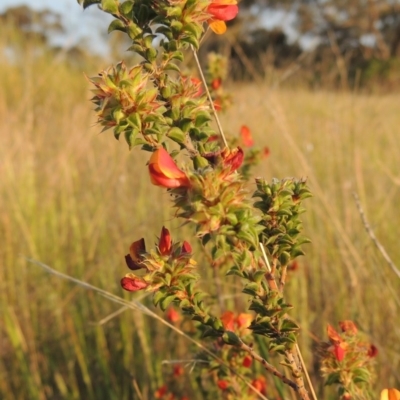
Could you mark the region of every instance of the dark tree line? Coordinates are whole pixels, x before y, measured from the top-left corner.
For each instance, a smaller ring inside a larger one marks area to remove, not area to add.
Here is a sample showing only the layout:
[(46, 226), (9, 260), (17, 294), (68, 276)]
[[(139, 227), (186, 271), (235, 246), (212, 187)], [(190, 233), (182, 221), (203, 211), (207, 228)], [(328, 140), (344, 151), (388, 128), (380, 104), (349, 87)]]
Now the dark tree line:
[[(230, 23), (230, 28), (226, 34), (221, 36), (210, 35), (204, 46), (204, 51), (215, 49), (230, 57), (231, 71), (234, 79), (269, 79), (279, 83), (292, 83), (296, 81), (315, 87), (321, 86), (349, 88), (374, 83), (381, 87), (396, 88), (400, 83), (400, 11), (400, 0), (241, 0), (239, 17)], [(0, 26), (4, 29), (8, 26), (17, 27), (22, 34), (21, 47), (32, 40), (45, 46), (50, 46), (50, 38), (54, 35), (64, 33), (61, 16), (51, 11), (33, 11), (28, 6), (11, 7), (0, 15)], [(121, 37), (111, 37), (111, 49), (122, 53), (125, 48), (124, 43), (116, 43)], [(71, 50), (71, 55), (81, 58), (85, 49), (76, 47)], [(269, 20), (276, 20), (279, 14), (279, 21), (272, 29)], [(292, 35), (287, 34), (289, 27)]]

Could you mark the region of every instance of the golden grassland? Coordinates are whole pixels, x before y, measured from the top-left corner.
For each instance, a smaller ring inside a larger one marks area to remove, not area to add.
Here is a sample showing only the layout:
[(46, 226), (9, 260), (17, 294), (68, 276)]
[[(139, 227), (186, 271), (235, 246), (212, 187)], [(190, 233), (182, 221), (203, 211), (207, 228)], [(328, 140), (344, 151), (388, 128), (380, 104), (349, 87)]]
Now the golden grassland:
[[(151, 244), (163, 224), (172, 228), (173, 236), (183, 239), (178, 223), (172, 220), (168, 197), (162, 190), (151, 186), (146, 171), (146, 157), (137, 150), (129, 152), (125, 143), (115, 141), (111, 133), (100, 134), (90, 104), (87, 84), (81, 69), (68, 67), (60, 60), (43, 57), (33, 61), (27, 52), (23, 61), (12, 65), (0, 62), (0, 350), (0, 399), (139, 399), (134, 387), (136, 382), (143, 399), (152, 399), (154, 391), (163, 381), (163, 360), (192, 357), (193, 347), (138, 311), (125, 311), (107, 320), (103, 319), (120, 308), (100, 296), (49, 275), (25, 259), (32, 257), (66, 273), (129, 299), (131, 295), (122, 293), (118, 280), (126, 273), (123, 257), (132, 241), (143, 236)], [(400, 264), (399, 234), (400, 230), (400, 184), (399, 95), (371, 96), (352, 93), (311, 92), (302, 90), (270, 90), (267, 85), (236, 85), (231, 87), (236, 104), (221, 118), (227, 132), (236, 136), (242, 123), (251, 128), (258, 145), (269, 147), (272, 155), (257, 168), (256, 174), (268, 177), (307, 177), (314, 196), (305, 203), (304, 227), (312, 242), (287, 286), (287, 295), (295, 307), (292, 315), (301, 325), (300, 345), (316, 388), (322, 399), (336, 398), (332, 389), (324, 389), (318, 374), (318, 362), (314, 349), (319, 338), (326, 339), (325, 328), (328, 322), (334, 325), (340, 320), (352, 318), (378, 348), (376, 390), (400, 384), (400, 283), (373, 244), (364, 229), (352, 195), (357, 191), (373, 229), (394, 261)], [(205, 265), (200, 267), (210, 279), (211, 273)], [(197, 388), (189, 375), (187, 385)], [(229, 294), (231, 287), (226, 285), (223, 292)], [(145, 304), (151, 303), (149, 298), (143, 298)]]

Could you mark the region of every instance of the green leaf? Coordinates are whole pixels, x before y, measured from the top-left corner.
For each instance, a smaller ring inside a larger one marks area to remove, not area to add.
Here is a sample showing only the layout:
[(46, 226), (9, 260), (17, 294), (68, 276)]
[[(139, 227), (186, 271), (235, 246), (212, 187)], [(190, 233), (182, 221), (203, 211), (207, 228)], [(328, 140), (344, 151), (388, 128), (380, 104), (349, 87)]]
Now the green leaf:
[(140, 116), (138, 113), (133, 113), (128, 116), (127, 120), (129, 124), (130, 125), (140, 131), (141, 131), (142, 127), (142, 124)]
[(82, 4), (84, 9), (88, 8), (90, 6), (96, 4), (98, 4), (102, 1), (100, 0), (78, 0), (79, 3)]
[(137, 130), (129, 129), (124, 132), (125, 138), (130, 150), (131, 149), (135, 146), (135, 141), (137, 134), (138, 136), (138, 132)]
[(341, 382), (340, 379), (340, 372), (330, 373), (325, 383), (325, 386), (328, 386), (333, 384), (337, 384)]
[(102, 10), (108, 13), (113, 14), (118, 14), (119, 11), (118, 6), (118, 2), (115, 0), (101, 0), (101, 6)]
[(127, 16), (132, 12), (134, 4), (134, 2), (129, 0), (130, 1), (126, 1), (120, 5), (120, 11), (123, 15)]
[(174, 128), (171, 128), (167, 135), (169, 138), (179, 144), (183, 144), (184, 143), (186, 139), (186, 135), (185, 134), (181, 129), (177, 127), (172, 127)]
[(180, 67), (175, 64), (171, 62), (165, 65), (164, 70), (171, 70), (175, 71), (180, 72)]
[(112, 21), (108, 28), (108, 33), (110, 33), (113, 31), (118, 30), (124, 32), (126, 32), (126, 28), (124, 24), (119, 20), (117, 19)]
[(160, 301), (160, 306), (161, 310), (165, 311), (168, 306), (175, 300), (176, 296), (174, 295), (169, 295), (171, 296), (167, 296)]
[(160, 301), (164, 298), (165, 294), (165, 293), (161, 291), (158, 291), (154, 294), (153, 299), (153, 303), (156, 307)]
[(241, 340), (240, 339), (235, 333), (230, 331), (226, 331), (222, 336), (222, 338), (226, 344), (235, 345), (239, 345), (241, 344)]

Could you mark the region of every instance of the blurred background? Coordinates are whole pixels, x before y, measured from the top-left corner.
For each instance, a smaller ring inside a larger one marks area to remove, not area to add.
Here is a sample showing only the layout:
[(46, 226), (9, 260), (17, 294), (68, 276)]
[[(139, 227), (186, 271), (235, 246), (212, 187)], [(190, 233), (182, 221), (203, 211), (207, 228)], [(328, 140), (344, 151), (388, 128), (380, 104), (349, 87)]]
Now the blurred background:
[[(162, 361), (194, 356), (195, 350), (183, 339), (138, 311), (126, 311), (98, 295), (54, 277), (25, 260), (30, 256), (64, 272), (128, 299), (118, 284), (125, 271), (124, 257), (132, 241), (144, 237), (150, 245), (164, 224), (170, 228), (175, 239), (186, 239), (185, 232), (171, 216), (168, 197), (149, 184), (145, 170), (146, 156), (136, 151), (129, 152), (125, 144), (115, 141), (110, 133), (98, 134), (86, 75), (91, 76), (123, 58), (129, 64), (139, 60), (125, 51), (129, 42), (120, 34), (106, 35), (109, 18), (94, 6), (83, 11), (75, 0), (0, 0), (0, 399), (153, 399), (172, 367)], [(373, 244), (364, 227), (352, 195), (356, 191), (373, 230), (396, 265), (400, 265), (399, 227), (400, 215), (400, 109), (400, 1), (391, 0), (240, 1), (240, 13), (223, 36), (208, 35), (200, 54), (205, 61), (208, 51), (218, 51), (229, 59), (229, 79), (224, 83), (232, 94), (233, 104), (221, 117), (227, 132), (235, 137), (244, 123), (251, 129), (257, 146), (270, 148), (270, 155), (255, 171), (256, 177), (307, 177), (314, 196), (305, 203), (304, 228), (312, 243), (288, 282), (287, 295), (296, 306), (293, 315), (303, 328), (299, 343), (321, 399), (336, 399), (335, 390), (323, 387), (315, 346), (326, 337), (326, 324), (351, 318), (378, 348), (376, 393), (384, 387), (400, 387), (400, 282)], [(187, 369), (185, 388), (191, 399), (201, 399), (196, 382)], [(292, 398), (270, 376), (270, 398)], [(225, 293), (240, 291), (234, 282), (226, 281)], [(202, 269), (207, 282), (214, 276), (205, 263)], [(150, 298), (139, 299), (150, 306)]]

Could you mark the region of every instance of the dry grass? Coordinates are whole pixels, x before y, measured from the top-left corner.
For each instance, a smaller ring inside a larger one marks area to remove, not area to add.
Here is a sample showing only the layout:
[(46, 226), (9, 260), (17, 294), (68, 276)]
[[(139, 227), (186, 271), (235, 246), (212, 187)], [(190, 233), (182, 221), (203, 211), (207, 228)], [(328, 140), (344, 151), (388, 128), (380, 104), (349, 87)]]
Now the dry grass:
[[(151, 399), (153, 391), (162, 382), (161, 359), (190, 358), (190, 348), (174, 335), (139, 313), (125, 312), (102, 326), (96, 323), (118, 308), (106, 300), (48, 275), (25, 261), (24, 257), (34, 257), (58, 269), (120, 295), (119, 279), (125, 272), (123, 257), (131, 241), (144, 236), (151, 243), (163, 224), (171, 225), (167, 196), (149, 184), (145, 169), (146, 158), (137, 151), (129, 153), (125, 144), (115, 141), (109, 133), (99, 135), (88, 100), (89, 96), (82, 71), (46, 57), (35, 60), (28, 52), (17, 65), (0, 64), (0, 133), (0, 238), (0, 358), (0, 397), (7, 399), (135, 399), (133, 380), (137, 381), (144, 399)], [(267, 86), (234, 86), (236, 105), (222, 118), (226, 128), (236, 135), (241, 124), (250, 125), (259, 144), (269, 146), (272, 154), (256, 173), (268, 177), (307, 176), (315, 198), (307, 201), (304, 220), (307, 233), (313, 242), (301, 264), (301, 269), (288, 285), (289, 298), (296, 306), (294, 314), (304, 329), (300, 342), (314, 381), (319, 381), (313, 356), (314, 336), (325, 337), (325, 324), (353, 318), (379, 348), (377, 391), (386, 386), (400, 386), (400, 293), (400, 284), (373, 246), (363, 227), (352, 197), (353, 190), (358, 193), (375, 232), (395, 262), (400, 265), (399, 231), (400, 211), (398, 206), (400, 191), (398, 127), (400, 123), (398, 110), (399, 96), (369, 97), (361, 95), (298, 91), (270, 91)], [(329, 392), (320, 387), (321, 398), (327, 399)], [(174, 236), (182, 235), (175, 221)]]

